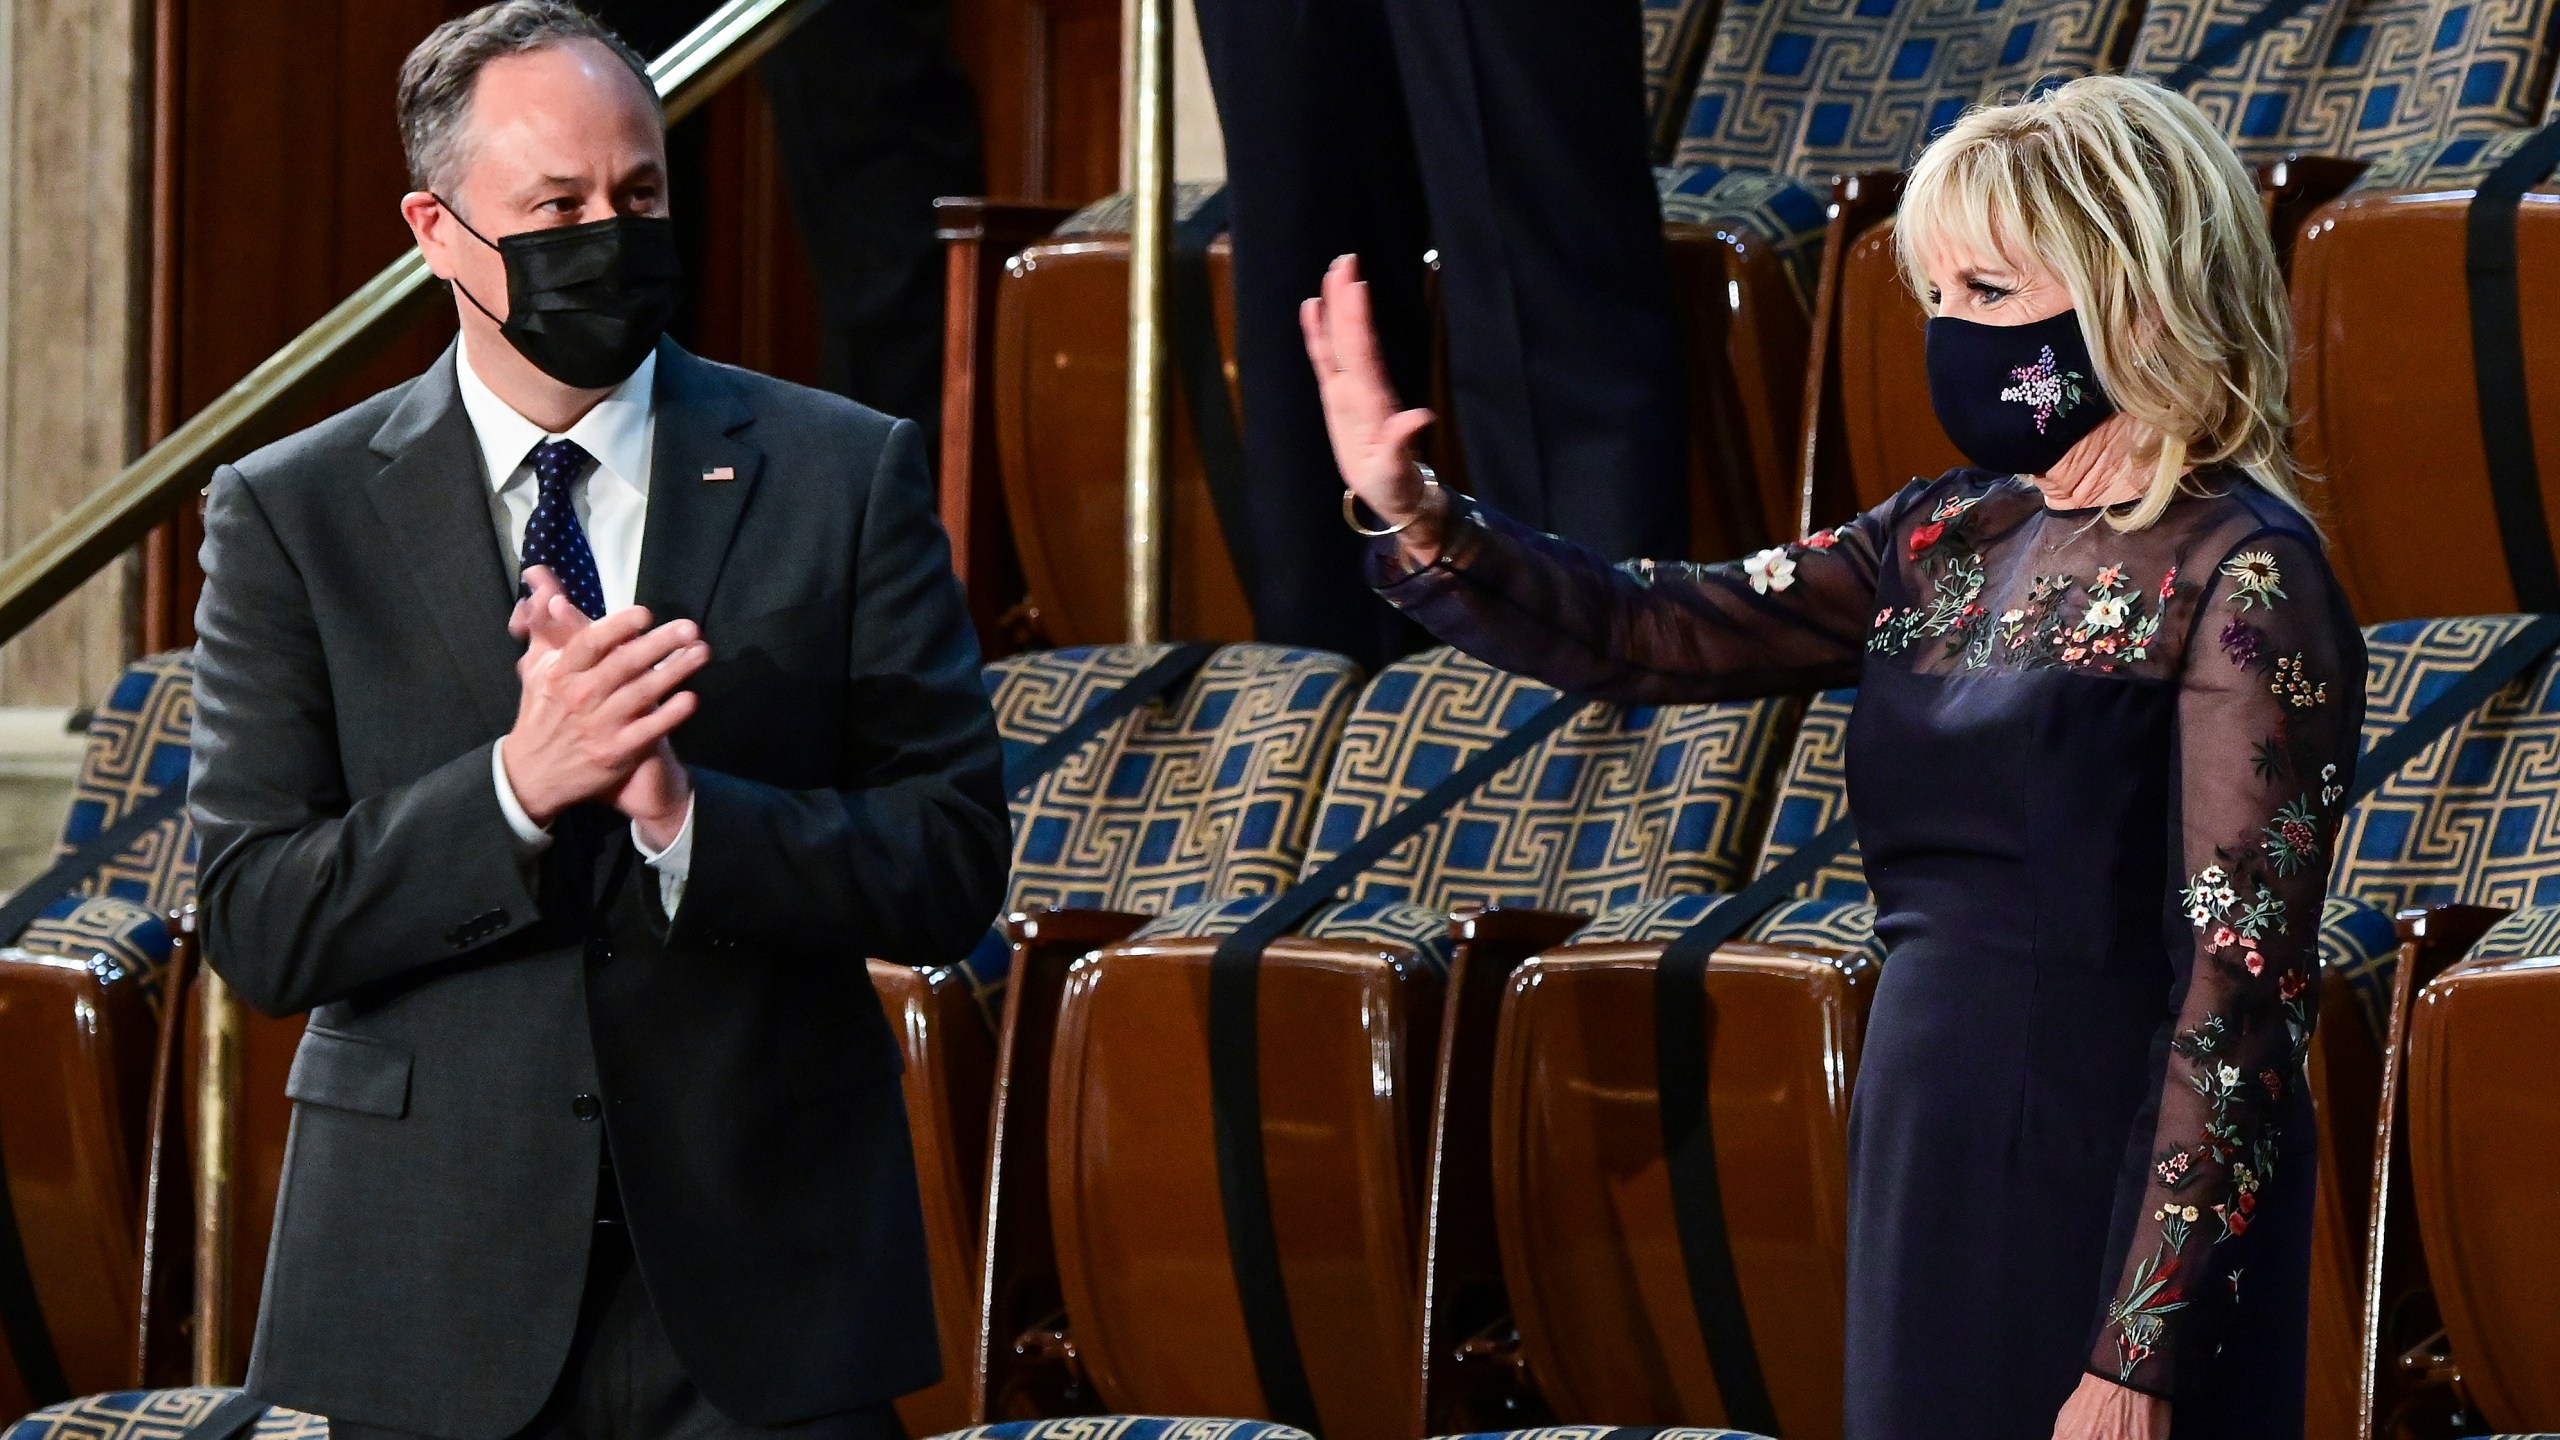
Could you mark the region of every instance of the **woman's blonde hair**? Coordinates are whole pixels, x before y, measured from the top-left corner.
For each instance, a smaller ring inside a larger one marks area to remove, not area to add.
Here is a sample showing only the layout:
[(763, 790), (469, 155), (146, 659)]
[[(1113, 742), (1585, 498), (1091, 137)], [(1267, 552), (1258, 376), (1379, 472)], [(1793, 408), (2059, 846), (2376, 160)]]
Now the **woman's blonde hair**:
[(2061, 276), (2076, 307), (2101, 383), (2119, 410), (2150, 432), (2158, 451), (2147, 493), (2117, 527), (2140, 530), (2159, 518), (2190, 468), (2226, 462), (2245, 471), (2270, 493), (2307, 514), (2286, 437), (2292, 330), (2287, 294), (2253, 182), (2232, 149), (2190, 100), (2146, 80), (2091, 75), (2020, 102), (1971, 110), (1925, 149), (1911, 172), (1899, 213), (1895, 247), (1905, 281), (1928, 304), (1925, 258), (1948, 246), (2017, 261), (2032, 256)]

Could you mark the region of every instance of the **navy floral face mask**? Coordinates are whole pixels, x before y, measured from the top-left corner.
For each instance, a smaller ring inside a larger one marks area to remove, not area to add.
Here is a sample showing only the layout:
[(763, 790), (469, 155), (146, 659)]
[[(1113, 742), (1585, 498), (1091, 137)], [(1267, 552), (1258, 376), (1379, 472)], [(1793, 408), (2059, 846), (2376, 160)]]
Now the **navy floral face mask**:
[(1927, 366), (1933, 410), (1949, 436), (1974, 463), (1996, 472), (2021, 475), (2046, 474), (2075, 444), (2116, 411), (2098, 380), (2074, 309), (2019, 326), (1993, 326), (1951, 317), (1931, 318), (1927, 325)]

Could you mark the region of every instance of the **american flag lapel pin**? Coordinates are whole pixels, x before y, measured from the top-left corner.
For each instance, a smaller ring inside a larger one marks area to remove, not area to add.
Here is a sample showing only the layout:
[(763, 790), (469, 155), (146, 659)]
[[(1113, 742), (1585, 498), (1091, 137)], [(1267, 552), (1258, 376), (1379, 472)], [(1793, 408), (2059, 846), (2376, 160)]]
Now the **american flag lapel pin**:
[(705, 469), (701, 478), (706, 482), (713, 483), (732, 482), (736, 477), (734, 467), (724, 465)]

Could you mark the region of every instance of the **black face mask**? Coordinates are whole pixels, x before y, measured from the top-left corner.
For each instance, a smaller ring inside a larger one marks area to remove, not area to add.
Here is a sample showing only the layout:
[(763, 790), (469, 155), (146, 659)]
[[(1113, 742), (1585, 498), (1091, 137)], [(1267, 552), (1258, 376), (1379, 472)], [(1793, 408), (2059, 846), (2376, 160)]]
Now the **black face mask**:
[(504, 336), (532, 364), (561, 383), (583, 389), (606, 389), (628, 378), (656, 344), (679, 305), (681, 274), (671, 220), (627, 215), (579, 225), (523, 231), (491, 243), (438, 197), (465, 230), (501, 253), (508, 284), (509, 315), (502, 322), (456, 280), (455, 288), (499, 325)]
[(2074, 310), (2008, 328), (1941, 316), (1927, 321), (1927, 369), (1933, 409), (1949, 437), (1977, 464), (1992, 471), (2018, 475), (2046, 474), (2075, 444), (2116, 411), (2100, 385)]

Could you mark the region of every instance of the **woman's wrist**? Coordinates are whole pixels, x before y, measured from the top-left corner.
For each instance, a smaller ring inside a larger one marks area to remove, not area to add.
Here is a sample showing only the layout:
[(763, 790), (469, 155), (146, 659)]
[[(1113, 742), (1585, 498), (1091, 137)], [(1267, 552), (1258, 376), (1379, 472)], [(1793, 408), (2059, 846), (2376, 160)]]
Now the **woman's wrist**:
[(1428, 568), (1440, 558), (1450, 504), (1447, 490), (1438, 483), (1428, 467), (1416, 462), (1414, 468), (1422, 480), (1422, 487), (1413, 513), (1398, 532), (1399, 552), (1410, 569)]

